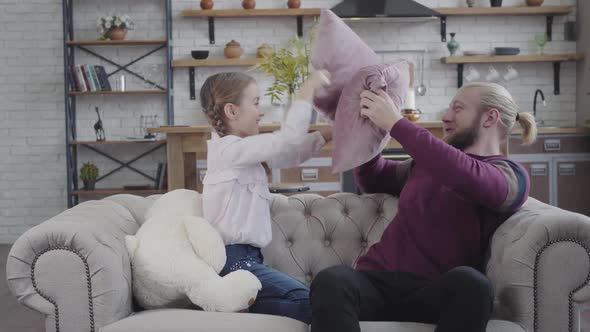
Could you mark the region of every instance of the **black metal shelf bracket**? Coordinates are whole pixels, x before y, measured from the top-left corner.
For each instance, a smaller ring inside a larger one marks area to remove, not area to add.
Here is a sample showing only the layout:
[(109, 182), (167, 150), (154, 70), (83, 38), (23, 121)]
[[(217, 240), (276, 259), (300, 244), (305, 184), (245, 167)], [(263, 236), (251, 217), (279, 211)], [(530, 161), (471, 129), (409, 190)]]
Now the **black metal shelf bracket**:
[(559, 95), (560, 93), (560, 67), (561, 63), (559, 62), (555, 62), (553, 63), (554, 79), (554, 95)]
[(209, 34), (210, 44), (215, 44), (215, 24), (214, 17), (209, 17), (208, 20)]
[(190, 100), (194, 100), (196, 99), (195, 80), (195, 67), (189, 67), (189, 84)]
[(297, 19), (297, 33), (298, 37), (303, 37), (303, 16), (297, 16), (296, 21)]
[(447, 18), (446, 16), (442, 16), (440, 17), (441, 29), (441, 42), (445, 42), (447, 41), (446, 36), (446, 28)]
[(552, 32), (553, 16), (547, 16), (546, 19), (546, 31), (547, 41), (551, 41), (552, 39)]
[(461, 63), (457, 65), (457, 87), (460, 88), (462, 87), (463, 83), (463, 78), (464, 64)]

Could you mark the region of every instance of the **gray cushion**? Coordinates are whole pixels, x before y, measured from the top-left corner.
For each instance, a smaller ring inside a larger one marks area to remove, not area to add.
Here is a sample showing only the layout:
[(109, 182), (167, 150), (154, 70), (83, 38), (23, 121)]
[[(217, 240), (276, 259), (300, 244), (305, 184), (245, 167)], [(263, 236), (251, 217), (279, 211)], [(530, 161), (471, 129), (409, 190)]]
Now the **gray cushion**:
[(281, 332), (308, 332), (308, 325), (290, 318), (276, 316), (246, 313), (229, 313), (211, 312), (183, 309), (160, 309), (141, 312), (128, 317), (100, 329), (100, 332), (213, 332), (225, 332), (229, 331), (242, 332), (280, 331)]

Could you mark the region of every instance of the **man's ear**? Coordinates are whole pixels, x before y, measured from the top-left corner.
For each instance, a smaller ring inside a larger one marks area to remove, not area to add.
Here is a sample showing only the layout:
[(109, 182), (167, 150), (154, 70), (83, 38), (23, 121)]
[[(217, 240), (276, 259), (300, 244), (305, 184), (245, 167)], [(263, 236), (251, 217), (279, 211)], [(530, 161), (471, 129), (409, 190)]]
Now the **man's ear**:
[(236, 120), (238, 116), (238, 113), (237, 106), (231, 103), (226, 103), (224, 106), (224, 113), (227, 119), (232, 120)]
[(482, 124), (484, 128), (489, 128), (496, 125), (500, 120), (500, 114), (498, 110), (494, 108), (492, 108), (484, 113), (482, 116)]

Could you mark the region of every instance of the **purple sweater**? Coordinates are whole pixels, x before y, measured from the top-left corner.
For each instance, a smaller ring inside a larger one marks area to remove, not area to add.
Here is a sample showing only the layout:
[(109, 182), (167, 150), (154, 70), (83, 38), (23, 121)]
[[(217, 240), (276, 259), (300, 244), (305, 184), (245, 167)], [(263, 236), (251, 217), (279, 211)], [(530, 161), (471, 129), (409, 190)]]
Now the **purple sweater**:
[(497, 227), (520, 207), (528, 197), (529, 181), (526, 169), (502, 156), (479, 156), (464, 153), (433, 136), (429, 131), (415, 125), (403, 118), (391, 130), (390, 135), (398, 141), (412, 158), (404, 162), (390, 161), (379, 156), (354, 170), (355, 180), (365, 193), (388, 193), (399, 196), (398, 213), (383, 233), (380, 241), (372, 246), (357, 262), (356, 268), (360, 270), (395, 271), (411, 272), (421, 276), (433, 279), (454, 267), (468, 265), (483, 271), (484, 258), (490, 238)]

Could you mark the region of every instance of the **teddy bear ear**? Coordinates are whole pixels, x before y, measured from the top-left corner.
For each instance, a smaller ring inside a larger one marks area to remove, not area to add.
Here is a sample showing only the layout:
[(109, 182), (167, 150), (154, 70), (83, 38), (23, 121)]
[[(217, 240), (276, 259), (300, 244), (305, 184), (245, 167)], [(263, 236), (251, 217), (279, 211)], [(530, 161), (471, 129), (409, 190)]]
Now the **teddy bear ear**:
[(128, 252), (131, 260), (135, 259), (134, 258), (135, 253), (139, 245), (139, 241), (136, 236), (127, 235), (126, 237), (125, 235), (125, 241), (127, 249)]

